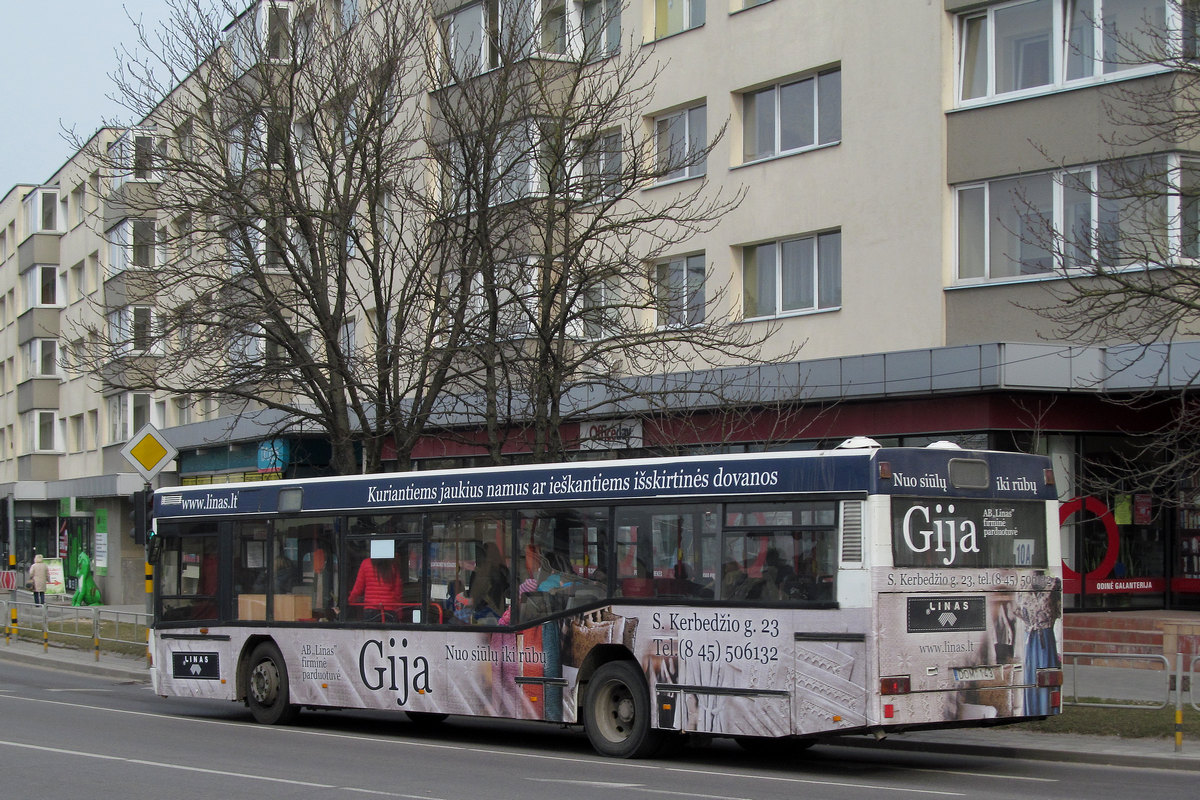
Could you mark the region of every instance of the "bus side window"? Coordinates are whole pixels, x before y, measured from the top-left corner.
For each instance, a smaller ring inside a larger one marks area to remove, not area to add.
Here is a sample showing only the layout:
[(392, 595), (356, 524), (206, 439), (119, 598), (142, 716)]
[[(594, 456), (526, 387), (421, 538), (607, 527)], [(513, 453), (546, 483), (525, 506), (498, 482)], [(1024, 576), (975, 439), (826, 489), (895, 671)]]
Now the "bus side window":
[(234, 541), (234, 598), (236, 619), (250, 621), (266, 621), (266, 599), (268, 583), (267, 526), (261, 522), (244, 522), (239, 525)]
[(618, 508), (616, 516), (616, 595), (623, 597), (666, 597), (706, 599), (714, 597), (716, 585), (719, 523), (719, 508), (712, 504), (681, 504), (668, 506), (635, 506)]
[(216, 620), (218, 616), (218, 541), (214, 530), (195, 530), (196, 535), (168, 536), (165, 540), (159, 581), (160, 593), (160, 618), (165, 621), (186, 620)]

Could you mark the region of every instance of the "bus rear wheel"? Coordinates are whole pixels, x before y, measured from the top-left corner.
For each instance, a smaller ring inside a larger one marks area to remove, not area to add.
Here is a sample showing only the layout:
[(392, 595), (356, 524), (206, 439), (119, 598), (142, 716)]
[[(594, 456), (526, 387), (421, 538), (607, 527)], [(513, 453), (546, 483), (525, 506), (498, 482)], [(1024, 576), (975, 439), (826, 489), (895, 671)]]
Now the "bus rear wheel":
[(658, 752), (662, 735), (651, 727), (650, 708), (647, 685), (641, 671), (630, 661), (614, 661), (601, 666), (590, 679), (586, 695), (584, 720), (586, 733), (595, 750), (603, 755), (624, 758), (648, 757)]
[(289, 702), (289, 685), (286, 665), (278, 648), (271, 642), (261, 642), (252, 652), (246, 679), (246, 699), (254, 719), (261, 724), (287, 724), (296, 720), (299, 714), (299, 707)]

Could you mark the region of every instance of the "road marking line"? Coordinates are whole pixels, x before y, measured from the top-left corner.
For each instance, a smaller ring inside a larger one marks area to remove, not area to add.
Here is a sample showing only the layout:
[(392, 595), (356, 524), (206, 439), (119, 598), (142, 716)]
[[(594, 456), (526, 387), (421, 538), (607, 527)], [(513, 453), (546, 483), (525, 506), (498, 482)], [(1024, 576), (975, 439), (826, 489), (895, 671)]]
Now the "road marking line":
[(76, 757), (118, 762), (181, 771), (291, 785), (313, 788), (334, 789), (339, 787), (328, 784), (265, 776), (253, 774), (204, 768), (139, 759), (54, 747), (35, 745), (17, 742), (0, 741), (0, 746), (4, 746)]
[(801, 778), (761, 775), (745, 776), (737, 773), (670, 767), (662, 767), (664, 771), (692, 774), (702, 774), (723, 777), (751, 777), (757, 780), (782, 783), (790, 783), (883, 791), (928, 794), (943, 796), (963, 796), (967, 793), (936, 790), (839, 781), (810, 778)]
[(647, 787), (639, 787), (632, 790), (645, 793), (700, 798), (703, 800), (754, 800), (753, 798), (725, 796), (721, 795), (693, 794), (695, 793), (655, 789)]
[(594, 781), (567, 779), (549, 778), (527, 778), (525, 779), (532, 782), (553, 783), (572, 785), (591, 786), (602, 788), (617, 789), (632, 789), (641, 787), (644, 784)]
[(359, 788), (355, 787), (337, 787), (339, 790), (361, 794), (400, 798), (407, 800), (445, 800), (445, 798), (440, 798), (429, 796), (422, 796)]
[(1053, 783), (1060, 782), (1059, 779), (997, 773), (992, 773), (935, 769), (916, 767), (904, 767), (911, 771), (931, 773), (941, 775), (958, 775), (968, 777), (974, 777), (1000, 779), (1034, 782)]

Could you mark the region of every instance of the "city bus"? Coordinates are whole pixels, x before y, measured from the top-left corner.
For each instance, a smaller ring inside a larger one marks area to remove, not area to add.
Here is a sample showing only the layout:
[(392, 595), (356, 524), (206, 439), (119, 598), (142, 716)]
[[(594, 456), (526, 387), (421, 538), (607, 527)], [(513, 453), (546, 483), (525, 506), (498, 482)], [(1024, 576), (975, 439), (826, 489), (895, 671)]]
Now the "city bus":
[(645, 757), (686, 738), (730, 737), (747, 747), (804, 746), (825, 737), (1015, 722), (1059, 713), (1061, 685), (1061, 568), (1056, 491), (1049, 459), (1034, 455), (961, 449), (945, 442), (925, 448), (888, 448), (857, 438), (830, 450), (560, 463), (161, 488), (154, 493), (152, 679), (156, 694), (243, 702), (258, 723), (287, 723), (304, 709), (387, 709), (426, 725), (456, 714), (582, 726), (596, 751), (614, 757)]

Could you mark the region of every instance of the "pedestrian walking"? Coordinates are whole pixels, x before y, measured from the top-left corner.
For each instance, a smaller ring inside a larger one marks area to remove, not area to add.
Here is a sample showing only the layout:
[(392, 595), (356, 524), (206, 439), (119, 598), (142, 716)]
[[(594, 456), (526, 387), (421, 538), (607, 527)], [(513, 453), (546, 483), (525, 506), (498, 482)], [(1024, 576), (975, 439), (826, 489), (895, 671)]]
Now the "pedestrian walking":
[(49, 573), (48, 565), (44, 561), (42, 554), (36, 554), (34, 558), (34, 563), (30, 566), (29, 573), (29, 579), (34, 597), (34, 603), (39, 606), (45, 604), (45, 594)]

